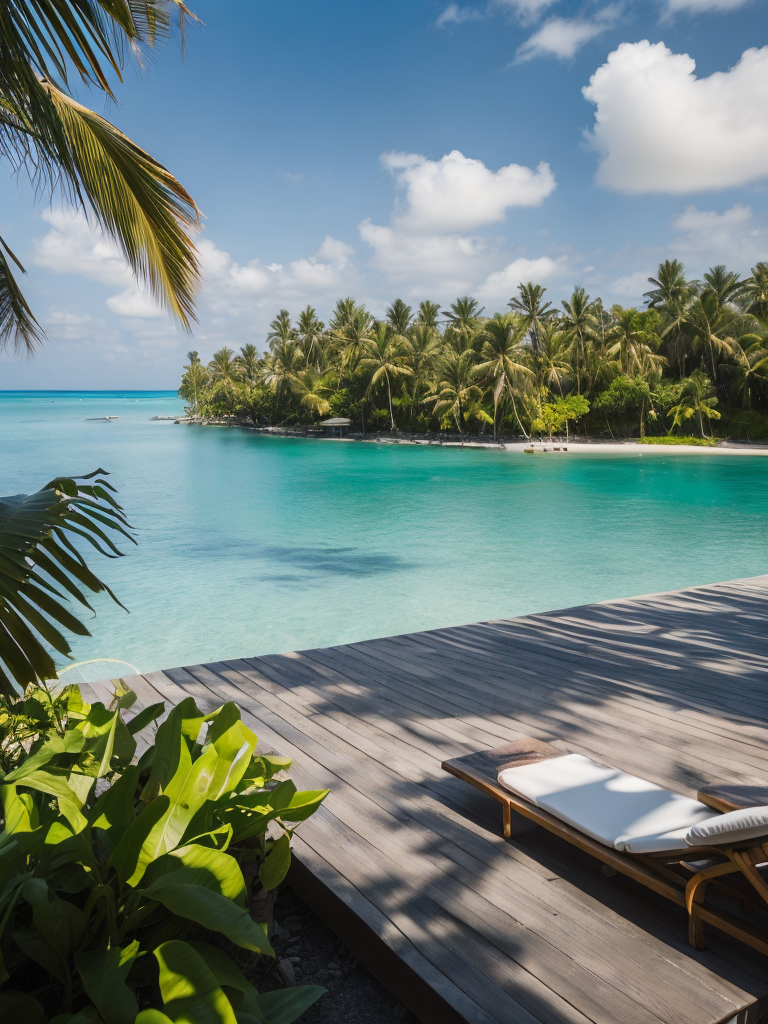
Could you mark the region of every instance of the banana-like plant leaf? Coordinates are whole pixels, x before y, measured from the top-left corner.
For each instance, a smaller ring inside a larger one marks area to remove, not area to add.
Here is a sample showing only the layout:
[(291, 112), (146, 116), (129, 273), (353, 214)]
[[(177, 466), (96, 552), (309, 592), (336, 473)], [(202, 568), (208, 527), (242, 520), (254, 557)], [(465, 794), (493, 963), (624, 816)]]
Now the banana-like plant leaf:
[(230, 1003), (203, 959), (188, 943), (178, 940), (170, 940), (153, 951), (159, 966), (159, 983), (164, 1005), (164, 1011), (174, 1024), (237, 1024), (235, 1014)]
[(211, 931), (222, 933), (239, 947), (274, 957), (274, 952), (262, 927), (253, 921), (245, 909), (239, 907), (230, 900), (200, 885), (175, 884), (165, 885), (161, 879), (146, 890), (146, 895), (164, 906), (172, 913), (195, 922)]
[(293, 987), (260, 994), (258, 998), (259, 1006), (269, 1024), (292, 1024), (327, 991), (321, 986), (310, 985)]
[(135, 715), (131, 720), (126, 723), (129, 733), (134, 736), (152, 722), (162, 715), (165, 709), (165, 704), (161, 702), (147, 707)]
[[(58, 478), (33, 494), (0, 498), (0, 693), (8, 697), (29, 684), (56, 677), (56, 668), (51, 651), (68, 657), (71, 648), (58, 626), (89, 636), (86, 626), (65, 606), (62, 592), (48, 581), (53, 580), (83, 606), (89, 607), (85, 592), (104, 592), (117, 600), (107, 586), (94, 575), (66, 535), (74, 533), (95, 544), (97, 538), (107, 538), (103, 528), (134, 541), (121, 508), (110, 494), (102, 470), (79, 478)], [(99, 475), (94, 484), (87, 482)], [(112, 553), (119, 553), (112, 544)]]
[(96, 1007), (105, 1024), (133, 1024), (138, 1011), (136, 996), (126, 983), (127, 976), (139, 951), (140, 941), (135, 940), (126, 947), (99, 948), (95, 950), (77, 952), (73, 960), (88, 995)]
[(304, 821), (314, 813), (329, 793), (329, 789), (319, 791), (298, 791), (280, 811), (280, 818), (290, 822), (297, 822)]
[(43, 1008), (39, 1002), (27, 993), (12, 991), (0, 993), (0, 1020), (11, 1022), (16, 1021), (26, 1024), (46, 1024), (46, 1018)]
[(155, 884), (164, 886), (177, 883), (201, 885), (233, 901), (240, 906), (245, 906), (246, 889), (241, 868), (234, 857), (218, 850), (194, 843), (172, 851), (152, 864), (145, 875), (145, 882), (149, 884), (148, 892), (151, 892)]
[(256, 988), (247, 980), (228, 955), (221, 948), (205, 943), (192, 941), (188, 942), (203, 959), (219, 985), (225, 992), (237, 1015), (239, 1024), (243, 1014), (248, 1014), (260, 1024), (271, 1024), (259, 1009), (259, 994)]
[(288, 834), (284, 834), (276, 840), (271, 850), (267, 855), (259, 870), (259, 880), (265, 890), (271, 890), (277, 887), (286, 877), (291, 861), (291, 855), (290, 838)]
[(159, 797), (143, 809), (125, 831), (109, 858), (108, 863), (115, 871), (121, 884), (135, 885), (140, 880), (152, 858), (146, 856), (145, 849), (148, 837), (157, 826), (158, 822), (167, 814), (171, 802), (165, 795)]
[(160, 1010), (150, 1008), (142, 1011), (136, 1016), (134, 1024), (174, 1024), (173, 1020)]

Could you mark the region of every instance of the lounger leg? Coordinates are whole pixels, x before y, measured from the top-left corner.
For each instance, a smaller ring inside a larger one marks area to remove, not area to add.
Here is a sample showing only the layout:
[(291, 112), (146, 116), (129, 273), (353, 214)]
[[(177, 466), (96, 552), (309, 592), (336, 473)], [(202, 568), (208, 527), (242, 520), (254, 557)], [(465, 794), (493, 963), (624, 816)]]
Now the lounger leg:
[(503, 804), (503, 834), (504, 838), (511, 838), (511, 818), (512, 810), (511, 805), (507, 800)]
[(695, 904), (703, 904), (708, 883), (719, 876), (733, 872), (733, 865), (727, 861), (693, 875), (686, 885), (686, 906), (688, 913), (688, 940), (690, 945), (697, 950), (704, 950), (706, 946), (705, 924), (703, 920), (696, 915)]

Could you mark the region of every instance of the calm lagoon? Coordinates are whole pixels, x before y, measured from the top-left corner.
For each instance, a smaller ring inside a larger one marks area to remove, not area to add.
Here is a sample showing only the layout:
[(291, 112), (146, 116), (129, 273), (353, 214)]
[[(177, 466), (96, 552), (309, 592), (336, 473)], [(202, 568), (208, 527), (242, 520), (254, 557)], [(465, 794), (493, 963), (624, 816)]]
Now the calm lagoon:
[[(768, 458), (669, 454), (537, 458), (500, 451), (330, 442), (264, 437), (238, 429), (180, 426), (150, 418), (182, 412), (183, 405), (172, 392), (0, 393), (0, 494), (34, 490), (54, 476), (107, 469), (137, 533), (138, 547), (123, 545), (128, 557), (91, 563), (129, 609), (130, 615), (100, 599), (90, 638), (75, 641), (76, 658), (115, 657), (144, 670), (321, 646), (768, 573)], [(96, 665), (87, 675), (93, 679), (115, 670)], [(119, 416), (111, 422), (88, 417)]]

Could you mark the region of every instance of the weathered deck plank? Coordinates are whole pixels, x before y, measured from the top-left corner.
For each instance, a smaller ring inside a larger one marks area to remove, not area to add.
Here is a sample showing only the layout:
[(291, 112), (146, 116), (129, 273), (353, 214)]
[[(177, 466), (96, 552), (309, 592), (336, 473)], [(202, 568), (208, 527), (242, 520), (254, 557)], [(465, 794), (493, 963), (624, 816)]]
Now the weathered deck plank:
[(504, 842), (498, 833), (498, 805), (441, 772), (440, 761), (530, 734), (693, 795), (703, 783), (768, 784), (768, 580), (767, 576), (708, 587), (315, 650), (150, 673), (133, 681), (141, 704), (194, 697), (202, 708), (236, 700), (264, 746), (294, 756), (297, 785), (332, 790), (322, 810), (302, 826), (296, 844), (295, 886), (355, 948), (355, 952), (428, 1024), (722, 1024), (755, 1024), (768, 1014), (768, 961), (711, 929), (709, 950), (698, 954), (685, 944), (685, 913), (624, 878), (605, 879), (594, 862), (541, 830)]

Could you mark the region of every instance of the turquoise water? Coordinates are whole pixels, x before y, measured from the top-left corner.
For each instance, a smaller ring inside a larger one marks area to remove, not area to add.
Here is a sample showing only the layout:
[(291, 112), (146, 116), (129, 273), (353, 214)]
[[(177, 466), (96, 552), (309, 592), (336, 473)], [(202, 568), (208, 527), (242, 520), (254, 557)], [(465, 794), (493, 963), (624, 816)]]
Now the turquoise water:
[[(91, 638), (75, 642), (76, 658), (120, 657), (144, 670), (331, 644), (768, 573), (768, 458), (658, 454), (574, 457), (533, 457), (496, 451), (311, 441), (265, 437), (234, 429), (179, 426), (150, 418), (182, 411), (182, 403), (169, 393), (0, 393), (0, 494), (34, 490), (55, 475), (85, 473), (100, 466), (109, 470), (140, 541), (120, 561), (99, 560), (95, 567), (130, 609), (130, 614), (99, 600)], [(105, 414), (120, 416), (113, 422), (87, 420)], [(106, 675), (103, 666), (94, 666), (93, 677)]]

